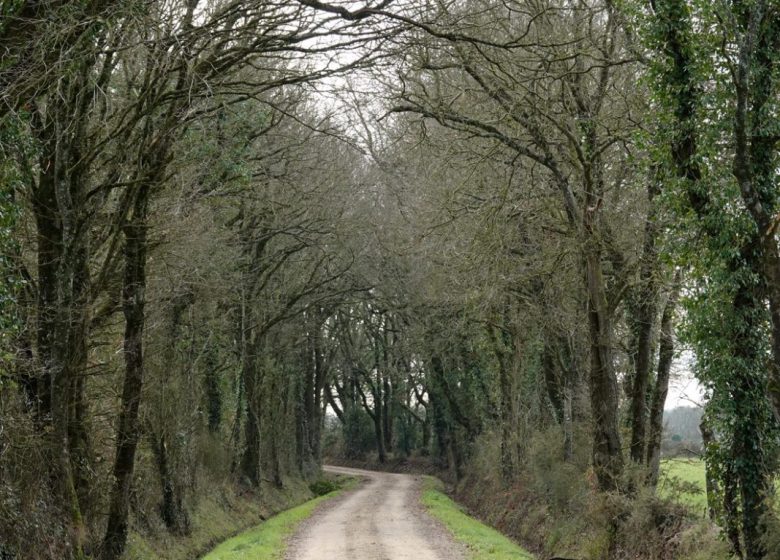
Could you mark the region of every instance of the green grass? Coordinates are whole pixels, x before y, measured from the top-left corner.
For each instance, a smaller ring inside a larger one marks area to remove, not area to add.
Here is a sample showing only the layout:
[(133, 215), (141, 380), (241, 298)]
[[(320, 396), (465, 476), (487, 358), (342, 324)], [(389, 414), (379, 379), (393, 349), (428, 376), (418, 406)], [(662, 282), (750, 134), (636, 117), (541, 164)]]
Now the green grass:
[[(706, 515), (707, 504), (705, 464), (703, 460), (690, 458), (676, 458), (661, 460), (661, 476), (659, 482), (660, 495), (674, 498), (681, 503), (689, 506), (697, 512)], [(780, 478), (775, 483), (776, 490), (780, 490)]]
[(198, 497), (190, 509), (191, 532), (184, 536), (173, 535), (167, 531), (158, 516), (152, 514), (144, 519), (143, 531), (136, 524), (128, 539), (128, 549), (122, 560), (190, 560), (200, 557), (219, 543), (243, 530), (257, 525), (258, 521), (303, 503), (312, 497), (308, 484), (301, 480), (291, 479), (286, 481), (285, 488), (281, 490), (265, 482), (257, 492), (239, 492), (239, 487), (229, 481), (206, 480), (198, 492)]
[(440, 483), (432, 477), (426, 477), (423, 493), (422, 500), (429, 513), (443, 523), (456, 539), (465, 545), (469, 552), (469, 560), (533, 560), (533, 556), (496, 530), (487, 526), (466, 514), (460, 506), (436, 488)]
[(699, 513), (705, 514), (707, 506), (705, 471), (705, 463), (699, 459), (676, 458), (663, 460), (661, 464), (661, 476), (659, 480), (659, 491), (662, 496), (673, 497), (681, 503), (689, 506)]
[(277, 560), (283, 558), (286, 548), (286, 542), (302, 521), (311, 516), (315, 508), (322, 502), (336, 496), (356, 483), (357, 479), (350, 479), (339, 489), (311, 500), (299, 506), (281, 513), (269, 519), (263, 523), (222, 543), (205, 556), (201, 560)]

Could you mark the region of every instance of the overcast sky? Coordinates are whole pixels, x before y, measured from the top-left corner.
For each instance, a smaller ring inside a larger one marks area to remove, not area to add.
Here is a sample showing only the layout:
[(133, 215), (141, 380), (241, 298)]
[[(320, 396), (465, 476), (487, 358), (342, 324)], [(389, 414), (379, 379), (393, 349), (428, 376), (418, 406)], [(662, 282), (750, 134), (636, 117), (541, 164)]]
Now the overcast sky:
[(680, 406), (693, 406), (697, 404), (703, 404), (703, 391), (701, 386), (694, 377), (692, 371), (692, 367), (694, 358), (691, 350), (683, 350), (680, 356), (676, 357), (673, 366), (673, 375), (670, 381), (668, 394), (665, 407), (668, 410)]

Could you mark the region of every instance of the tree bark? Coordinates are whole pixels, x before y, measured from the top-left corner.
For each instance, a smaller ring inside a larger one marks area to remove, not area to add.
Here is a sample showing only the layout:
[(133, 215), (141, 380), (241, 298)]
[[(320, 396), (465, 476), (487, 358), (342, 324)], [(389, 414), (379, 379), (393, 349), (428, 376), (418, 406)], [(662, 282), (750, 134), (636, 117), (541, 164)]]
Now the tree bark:
[[(513, 384), (510, 361), (514, 356), (514, 342), (506, 327), (500, 330), (500, 336), (497, 335), (496, 330), (491, 327), (488, 332), (498, 364), (499, 386), (499, 409), (496, 419), (500, 427), (500, 443), (501, 473), (504, 481), (509, 482), (513, 480), (515, 473), (515, 459), (513, 442), (516, 438), (514, 433)], [(550, 391), (550, 383), (555, 383), (550, 378), (547, 361), (543, 358), (544, 376), (549, 395)], [(551, 402), (554, 398), (551, 393)]]
[[(714, 522), (716, 521), (716, 513), (717, 511), (715, 506), (718, 494), (718, 485), (717, 480), (712, 470), (712, 465), (705, 462), (705, 482), (707, 502), (708, 517)], [(714, 431), (710, 428), (705, 411), (700, 423), (699, 427), (702, 437), (703, 444), (705, 450), (710, 449), (710, 447), (715, 441)]]
[(384, 401), (382, 409), (383, 413), (383, 432), (384, 444), (386, 451), (392, 451), (393, 447), (393, 410), (392, 389), (388, 374), (384, 372), (382, 376), (383, 396)]
[(381, 411), (381, 404), (380, 409), (375, 411), (372, 419), (374, 426), (375, 439), (378, 459), (379, 463), (384, 464), (387, 459), (384, 441), (381, 418), (378, 413)]
[(244, 427), (245, 436), (244, 449), (241, 462), (241, 471), (245, 478), (254, 486), (258, 486), (260, 482), (260, 417), (259, 413), (260, 397), (259, 393), (256, 348), (255, 341), (251, 340), (252, 336), (247, 333), (243, 346), (242, 365), (242, 377), (246, 400), (246, 417)]
[(218, 366), (214, 349), (209, 347), (204, 362), (205, 371), (204, 380), (206, 401), (207, 415), (207, 421), (208, 429), (211, 434), (218, 434), (220, 430), (222, 421), (222, 412), (223, 402), (219, 376)]
[(502, 476), (505, 482), (509, 482), (514, 479), (515, 472), (514, 447), (512, 443), (514, 439), (513, 404), (513, 384), (511, 379), (508, 365), (505, 363), (499, 367), (499, 384), (501, 408), (500, 418), (501, 430), (501, 470)]
[(37, 273), (37, 286), (38, 290), (36, 342), (40, 372), (32, 386), (33, 401), (39, 426), (51, 421), (52, 403), (52, 355), (55, 336), (56, 320), (56, 311), (60, 305), (57, 300), (57, 278), (62, 256), (62, 233), (57, 215), (57, 204), (54, 186), (54, 166), (49, 158), (41, 157), (41, 172), (33, 199), (33, 206), (36, 222), (38, 254)]
[(374, 409), (372, 417), (374, 425), (375, 436), (378, 459), (380, 463), (385, 463), (387, 459), (383, 425), (383, 404), (382, 385), (380, 375), (377, 371), (377, 381), (372, 396), (374, 403)]
[(740, 559), (744, 559), (745, 557), (740, 536), (738, 499), (739, 489), (738, 476), (731, 462), (725, 465), (723, 501), (724, 521), (723, 519), (725, 533), (730, 545), (732, 554)]
[(43, 112), (37, 106), (32, 117), (32, 128), (41, 145), (40, 170), (32, 195), (38, 242), (37, 361), (38, 373), (29, 385), (36, 426), (48, 435), (51, 445), (52, 480), (71, 527), (71, 542), (75, 557), (81, 556), (85, 535), (82, 506), (86, 496), (87, 442), (84, 424), (83, 376), (86, 368), (87, 340), (89, 329), (89, 249), (87, 205), (83, 199), (84, 183), (77, 170), (79, 165), (68, 165), (79, 154), (76, 147), (63, 131), (65, 121), (73, 118), (66, 106), (81, 83), (78, 76), (68, 76)]
[[(612, 329), (610, 313), (606, 299), (606, 291), (601, 264), (601, 257), (595, 236), (591, 235), (587, 241), (585, 250), (588, 299), (589, 332), (591, 351), (590, 392), (593, 420), (593, 461), (600, 489), (605, 491), (618, 490), (623, 468), (623, 461), (618, 420), (618, 391), (615, 373), (613, 367)], [(586, 217), (586, 229), (592, 231), (592, 220)]]
[(636, 324), (636, 345), (634, 353), (635, 368), (631, 390), (631, 403), (630, 408), (631, 428), (630, 457), (636, 464), (645, 461), (648, 393), (652, 353), (652, 333), (656, 318), (658, 293), (657, 286), (658, 263), (656, 245), (658, 226), (653, 208), (653, 201), (658, 188), (652, 184), (648, 189), (648, 197), (651, 208), (645, 227), (638, 293), (638, 298), (634, 320)]
[(322, 461), (321, 441), (322, 437), (323, 411), (323, 396), (327, 375), (325, 359), (322, 349), (322, 338), (321, 333), (322, 325), (318, 323), (316, 327), (314, 361), (315, 367), (313, 389), (314, 392), (313, 397), (311, 435), (311, 443), (312, 455), (315, 463), (318, 467)]
[(129, 504), (136, 449), (140, 434), (138, 417), (144, 376), (143, 345), (143, 334), (145, 318), (145, 299), (146, 279), (145, 270), (147, 250), (147, 216), (150, 192), (149, 185), (142, 185), (135, 199), (132, 215), (123, 228), (125, 239), (124, 255), (125, 261), (123, 292), (123, 311), (125, 318), (124, 353), (125, 373), (117, 434), (116, 453), (113, 471), (114, 483), (111, 494), (107, 526), (102, 547), (101, 560), (116, 560), (120, 558), (126, 546), (128, 527)]
[(189, 530), (189, 521), (182, 505), (182, 493), (174, 478), (170, 463), (170, 459), (165, 435), (150, 434), (151, 444), (157, 466), (162, 492), (162, 500), (160, 506), (160, 515), (166, 527), (171, 533), (179, 535), (187, 534)]
[(563, 411), (563, 432), (564, 436), (563, 451), (563, 461), (569, 463), (573, 462), (574, 456), (573, 416), (572, 407), (572, 388), (567, 386), (564, 390)]
[(663, 426), (663, 413), (668, 391), (671, 368), (674, 355), (674, 326), (675, 310), (678, 302), (681, 279), (679, 270), (677, 271), (672, 285), (670, 294), (662, 315), (660, 333), (659, 359), (656, 379), (650, 411), (646, 460), (648, 468), (648, 483), (655, 487), (658, 481), (660, 468), (660, 455)]
[(549, 342), (544, 345), (541, 362), (547, 396), (552, 407), (554, 419), (562, 426), (564, 418), (564, 387), (557, 366), (552, 345)]

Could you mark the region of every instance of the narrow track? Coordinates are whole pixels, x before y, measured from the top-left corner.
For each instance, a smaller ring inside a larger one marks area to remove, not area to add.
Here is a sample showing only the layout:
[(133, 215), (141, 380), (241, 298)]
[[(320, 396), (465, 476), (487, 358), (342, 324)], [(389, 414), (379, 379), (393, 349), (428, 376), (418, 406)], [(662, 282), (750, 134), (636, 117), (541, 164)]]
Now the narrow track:
[(291, 543), (286, 560), (458, 560), (464, 558), (462, 549), (443, 528), (426, 513), (419, 503), (419, 478), (410, 475), (385, 473), (336, 467), (324, 467), (329, 472), (358, 476), (367, 479), (360, 487), (335, 500), (328, 502), (301, 526)]

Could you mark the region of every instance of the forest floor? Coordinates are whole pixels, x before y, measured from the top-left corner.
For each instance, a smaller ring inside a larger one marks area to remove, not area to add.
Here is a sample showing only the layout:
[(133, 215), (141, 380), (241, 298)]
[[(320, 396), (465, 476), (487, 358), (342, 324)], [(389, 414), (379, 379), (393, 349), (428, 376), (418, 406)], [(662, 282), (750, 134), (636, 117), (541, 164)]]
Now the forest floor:
[(368, 560), (381, 559), (404, 560), (456, 560), (466, 557), (464, 547), (455, 541), (447, 529), (427, 514), (420, 501), (422, 477), (335, 467), (326, 467), (327, 472), (363, 477), (367, 481), (357, 489), (325, 504), (310, 518), (303, 523), (294, 537), (286, 558), (290, 560), (318, 560), (324, 558), (337, 558), (345, 560)]

